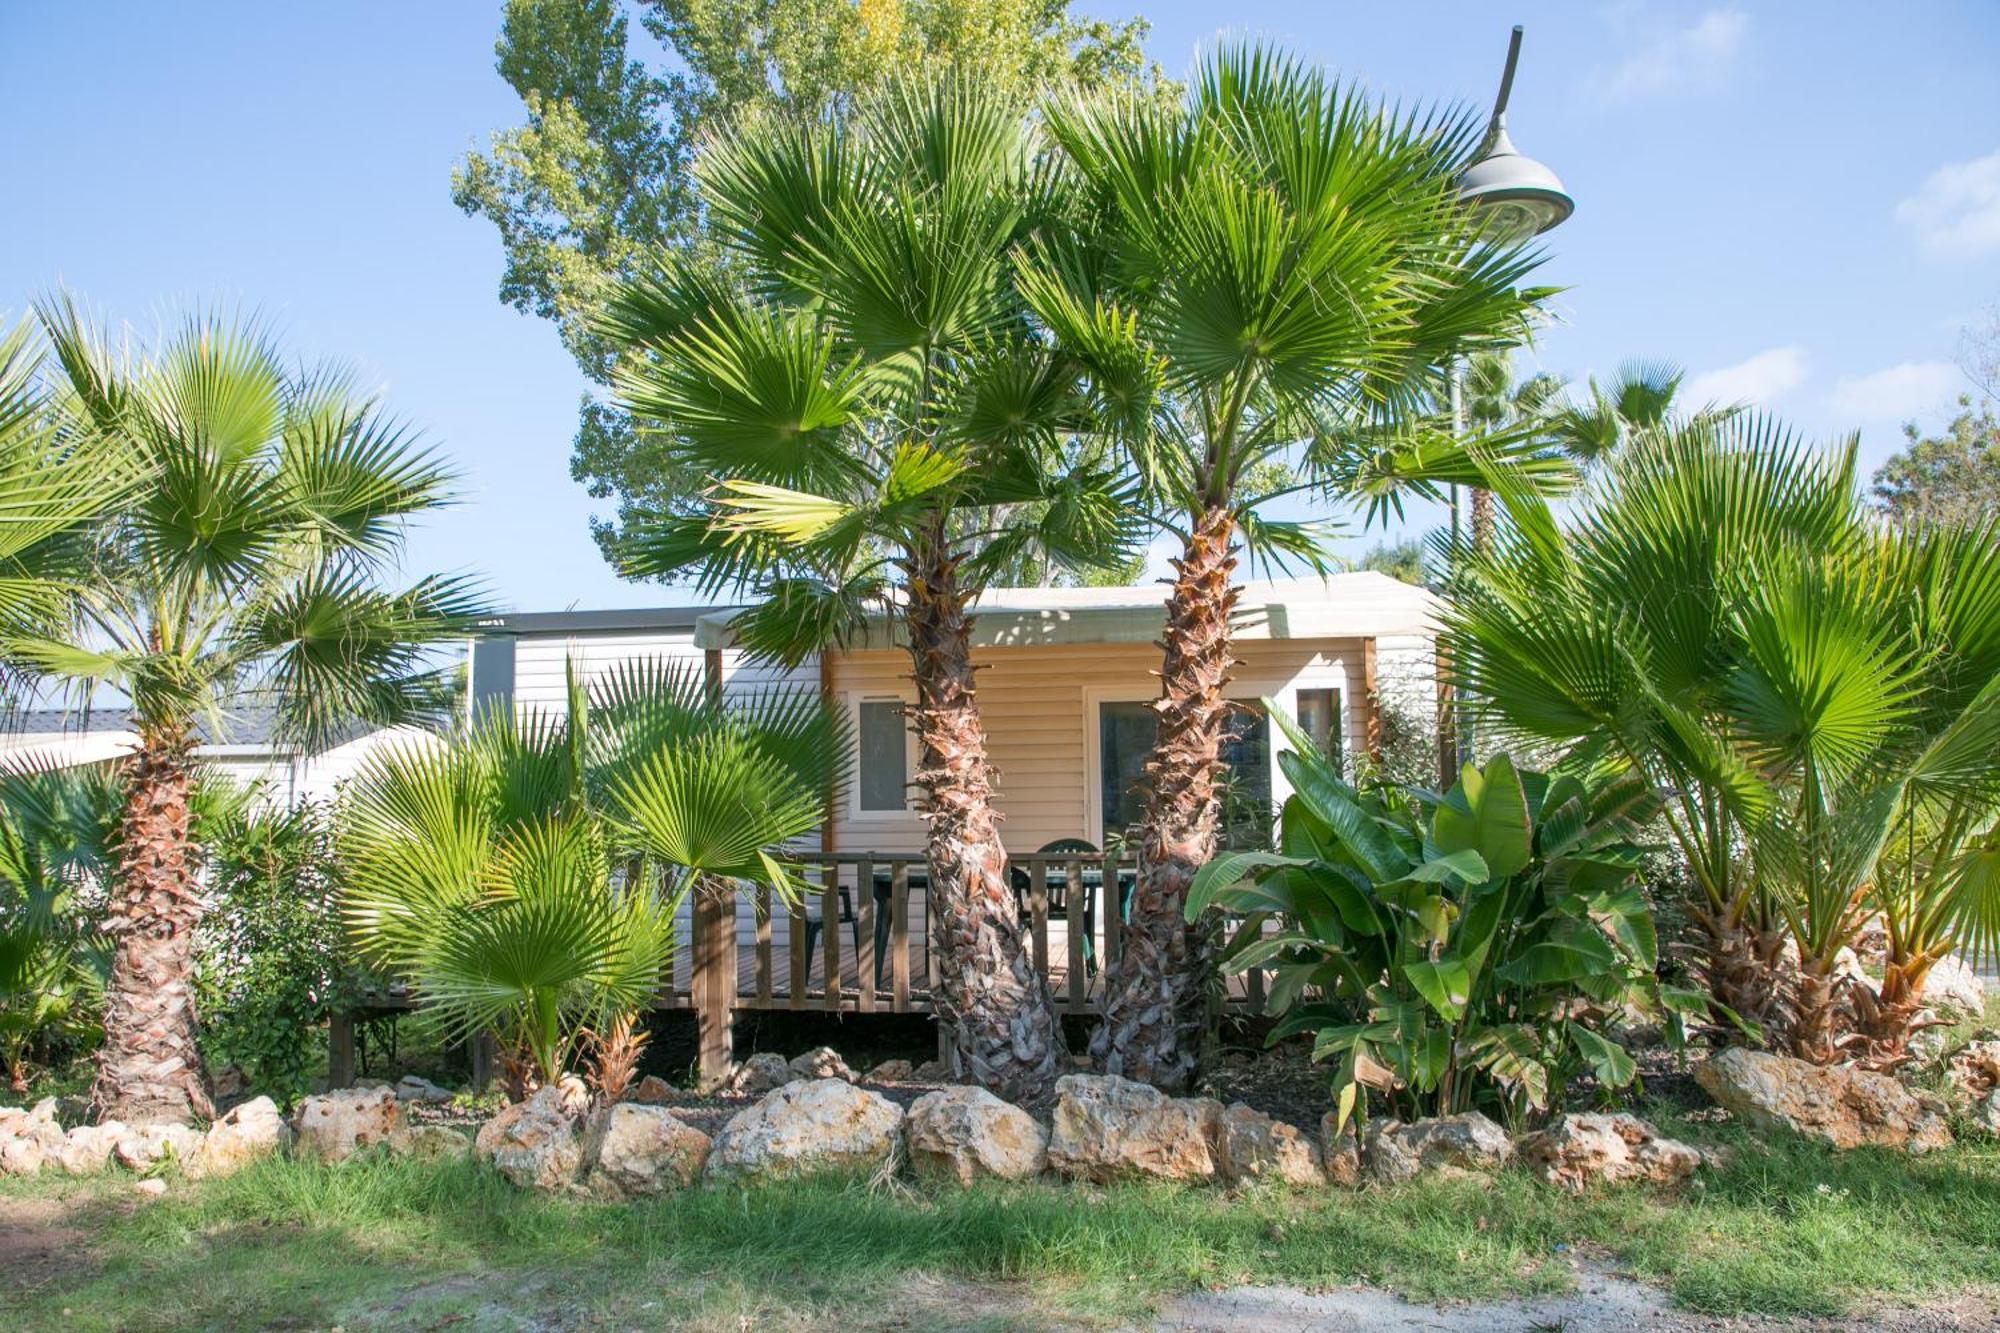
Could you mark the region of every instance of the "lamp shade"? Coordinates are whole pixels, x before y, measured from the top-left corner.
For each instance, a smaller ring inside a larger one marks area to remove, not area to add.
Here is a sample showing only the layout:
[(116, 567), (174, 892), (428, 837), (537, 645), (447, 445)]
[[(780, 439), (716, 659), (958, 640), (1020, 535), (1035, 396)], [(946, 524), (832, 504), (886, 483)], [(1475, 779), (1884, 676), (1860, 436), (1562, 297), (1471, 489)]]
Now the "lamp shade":
[(1459, 197), (1480, 210), (1487, 229), (1506, 238), (1523, 238), (1544, 232), (1566, 220), (1574, 212), (1574, 201), (1553, 171), (1542, 163), (1519, 153), (1508, 137), (1503, 114), (1496, 117), (1484, 153), (1458, 177)]

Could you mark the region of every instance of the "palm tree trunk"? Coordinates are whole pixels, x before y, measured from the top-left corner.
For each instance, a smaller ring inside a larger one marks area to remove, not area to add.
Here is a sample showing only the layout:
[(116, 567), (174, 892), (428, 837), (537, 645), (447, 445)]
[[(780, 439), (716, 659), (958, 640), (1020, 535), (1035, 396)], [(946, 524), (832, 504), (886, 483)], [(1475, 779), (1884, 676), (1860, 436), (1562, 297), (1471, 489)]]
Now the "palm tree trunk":
[(1470, 507), (1469, 529), (1471, 546), (1474, 552), (1483, 554), (1491, 548), (1495, 526), (1495, 498), (1492, 490), (1473, 486), (1470, 493)]
[(1224, 692), (1232, 664), (1229, 620), (1238, 594), (1233, 584), (1233, 516), (1226, 506), (1212, 505), (1201, 514), (1185, 545), (1167, 606), (1156, 741), (1147, 765), (1148, 789), (1139, 842), (1137, 881), (1122, 953), (1107, 980), (1104, 1019), (1091, 1050), (1108, 1072), (1174, 1090), (1187, 1086), (1195, 1073), (1205, 1021), (1206, 972), (1211, 954), (1206, 929), (1184, 922), (1184, 904), (1194, 876), (1216, 851), (1218, 812), (1214, 789), (1228, 709)]
[(142, 731), (139, 746), (129, 765), (126, 801), (120, 829), (120, 865), (106, 912), (105, 929), (114, 944), (93, 1102), (98, 1117), (134, 1124), (188, 1123), (214, 1114), (197, 1039), (197, 1022), (192, 988), (194, 932), (202, 911), (197, 859), (190, 828), (191, 740), (183, 730), (150, 728)]
[(992, 805), (986, 734), (977, 707), (970, 644), (970, 625), (958, 579), (959, 559), (939, 541), (917, 555), (908, 568), (907, 621), (917, 700), (913, 715), (919, 746), (918, 782), (924, 791), (931, 922), (940, 978), (932, 1001), (954, 1038), (961, 1074), (1010, 1101), (1044, 1101), (1060, 1071), (1064, 1040), (1046, 978), (1036, 971), (1011, 887)]

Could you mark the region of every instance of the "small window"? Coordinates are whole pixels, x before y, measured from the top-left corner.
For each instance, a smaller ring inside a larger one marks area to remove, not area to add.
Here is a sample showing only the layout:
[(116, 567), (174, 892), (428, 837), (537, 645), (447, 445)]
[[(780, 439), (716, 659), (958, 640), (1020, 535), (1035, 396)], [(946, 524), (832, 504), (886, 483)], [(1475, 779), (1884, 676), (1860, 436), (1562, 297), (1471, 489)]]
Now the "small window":
[(857, 787), (858, 809), (865, 812), (901, 811), (907, 808), (907, 788), (910, 780), (905, 705), (897, 700), (862, 700), (857, 706), (858, 757), (859, 771)]
[(1338, 768), (1343, 763), (1342, 714), (1342, 692), (1337, 688), (1313, 688), (1297, 690), (1297, 726)]

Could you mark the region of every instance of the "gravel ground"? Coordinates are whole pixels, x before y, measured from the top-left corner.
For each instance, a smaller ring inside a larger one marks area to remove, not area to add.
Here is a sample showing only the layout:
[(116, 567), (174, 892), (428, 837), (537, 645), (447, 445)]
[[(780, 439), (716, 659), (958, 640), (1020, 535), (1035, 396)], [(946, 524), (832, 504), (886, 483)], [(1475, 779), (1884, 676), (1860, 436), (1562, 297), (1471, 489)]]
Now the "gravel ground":
[(1375, 1333), (1605, 1333), (1615, 1330), (1644, 1330), (1648, 1333), (1728, 1333), (1787, 1330), (1815, 1333), (1860, 1333), (1864, 1330), (1887, 1330), (1893, 1333), (1948, 1333), (2000, 1329), (2000, 1299), (1991, 1293), (1970, 1293), (1922, 1306), (1879, 1310), (1838, 1320), (1706, 1316), (1673, 1309), (1663, 1290), (1600, 1270), (1581, 1270), (1575, 1291), (1566, 1295), (1514, 1301), (1438, 1306), (1415, 1304), (1371, 1287), (1312, 1294), (1295, 1288), (1256, 1286), (1193, 1294), (1172, 1302), (1149, 1328), (1155, 1333), (1334, 1333), (1363, 1330)]

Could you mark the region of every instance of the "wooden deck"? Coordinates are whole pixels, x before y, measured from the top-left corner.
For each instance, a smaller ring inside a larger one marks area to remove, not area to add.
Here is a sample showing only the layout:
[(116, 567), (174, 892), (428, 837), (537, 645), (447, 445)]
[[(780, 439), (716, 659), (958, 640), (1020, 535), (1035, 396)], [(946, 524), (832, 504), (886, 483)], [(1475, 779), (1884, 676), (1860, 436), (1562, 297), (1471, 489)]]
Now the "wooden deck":
[[(799, 859), (810, 893), (787, 905), (765, 887), (728, 901), (695, 901), (679, 918), (672, 983), (656, 1001), (656, 1009), (693, 1009), (700, 1025), (703, 1072), (725, 1072), (732, 1058), (729, 1015), (735, 1010), (783, 1010), (848, 1014), (929, 1013), (936, 971), (927, 929), (925, 859), (918, 853), (815, 853)], [(1007, 874), (1016, 891), (1036, 966), (1049, 978), (1057, 1010), (1066, 1015), (1093, 1015), (1101, 1006), (1107, 970), (1121, 953), (1124, 899), (1137, 869), (1133, 860), (1092, 853), (1012, 857)], [(1226, 1002), (1232, 1010), (1262, 1011), (1262, 974), (1231, 977)], [(344, 1016), (332, 1025), (332, 1072), (352, 1068), (352, 1021)], [(407, 1001), (389, 999), (365, 1008), (406, 1009)]]

